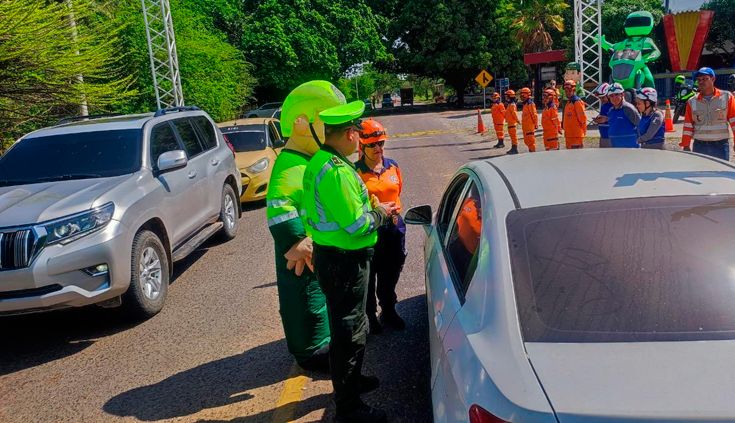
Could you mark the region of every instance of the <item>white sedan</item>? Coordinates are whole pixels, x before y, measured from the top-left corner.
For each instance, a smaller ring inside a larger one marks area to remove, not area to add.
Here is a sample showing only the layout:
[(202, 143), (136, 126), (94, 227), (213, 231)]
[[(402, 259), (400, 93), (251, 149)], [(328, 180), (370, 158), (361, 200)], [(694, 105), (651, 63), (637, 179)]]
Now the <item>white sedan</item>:
[(586, 149), (505, 156), (467, 164), (458, 171), (447, 189), (433, 218), (429, 205), (409, 210), (405, 221), (426, 226), (428, 237), (425, 247), (427, 301), (430, 326), (431, 384), (434, 422), (674, 422), (735, 421), (735, 167), (728, 163), (692, 153), (649, 150)]

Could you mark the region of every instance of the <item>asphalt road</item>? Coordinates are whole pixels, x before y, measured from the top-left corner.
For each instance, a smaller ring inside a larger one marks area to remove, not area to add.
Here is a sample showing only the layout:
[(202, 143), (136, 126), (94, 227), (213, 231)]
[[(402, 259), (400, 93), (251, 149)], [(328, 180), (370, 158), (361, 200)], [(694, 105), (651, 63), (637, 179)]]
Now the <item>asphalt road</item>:
[[(264, 205), (258, 204), (246, 208), (236, 240), (223, 244), (209, 242), (177, 266), (165, 309), (157, 316), (140, 324), (128, 324), (113, 310), (90, 308), (0, 319), (0, 422), (98, 422), (117, 421), (252, 422), (329, 420), (332, 415), (331, 384), (322, 374), (300, 374), (287, 352), (279, 317), (271, 237), (266, 226)], [(398, 289), (400, 311), (409, 325), (405, 332), (389, 332), (369, 338), (364, 372), (378, 376), (383, 381), (379, 390), (366, 396), (366, 401), (384, 408), (395, 422), (431, 422), (428, 345), (423, 263), (423, 228), (409, 227), (407, 248), (410, 252)], [(474, 134), (474, 128), (461, 123), (468, 112), (452, 112), (381, 117), (393, 139), (387, 145), (387, 155), (399, 161), (405, 181), (403, 208), (424, 204), (436, 205), (452, 173), (466, 160), (499, 152), (489, 149), (487, 139)]]

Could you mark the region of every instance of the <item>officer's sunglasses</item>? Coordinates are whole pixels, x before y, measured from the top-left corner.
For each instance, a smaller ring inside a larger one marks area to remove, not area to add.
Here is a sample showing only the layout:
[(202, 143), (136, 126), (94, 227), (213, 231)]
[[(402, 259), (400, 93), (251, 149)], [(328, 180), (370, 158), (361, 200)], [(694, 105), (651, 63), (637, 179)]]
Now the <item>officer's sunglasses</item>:
[(365, 145), (365, 148), (368, 148), (383, 147), (385, 143), (385, 141), (379, 141), (377, 142)]

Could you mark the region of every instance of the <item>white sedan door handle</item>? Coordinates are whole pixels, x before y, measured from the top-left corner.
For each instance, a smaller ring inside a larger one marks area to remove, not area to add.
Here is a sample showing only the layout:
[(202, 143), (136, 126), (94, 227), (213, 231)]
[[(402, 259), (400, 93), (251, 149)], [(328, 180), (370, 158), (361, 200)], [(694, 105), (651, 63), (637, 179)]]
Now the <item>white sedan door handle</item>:
[(443, 320), (441, 312), (436, 312), (435, 316), (434, 317), (434, 321), (436, 329), (439, 330), (443, 324)]
[(210, 162), (212, 166), (216, 166), (219, 165), (220, 161), (216, 159), (212, 159), (211, 162)]
[(197, 176), (197, 172), (195, 171), (190, 171), (187, 176), (188, 176), (189, 179), (193, 179)]

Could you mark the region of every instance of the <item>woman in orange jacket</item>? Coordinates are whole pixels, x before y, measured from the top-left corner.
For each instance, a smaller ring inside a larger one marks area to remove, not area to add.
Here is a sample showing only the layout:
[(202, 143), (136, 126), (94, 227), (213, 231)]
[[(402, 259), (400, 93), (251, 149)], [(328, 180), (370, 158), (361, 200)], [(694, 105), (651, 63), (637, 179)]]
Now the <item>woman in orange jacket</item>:
[(558, 98), (555, 90), (551, 89), (545, 89), (543, 96), (545, 108), (542, 114), (542, 124), (544, 145), (546, 150), (559, 150), (559, 143), (558, 138), (561, 131), (561, 125), (558, 114), (557, 98)]
[(512, 143), (512, 147), (506, 154), (517, 154), (518, 152), (517, 147), (518, 143), (516, 127), (519, 121), (517, 114), (516, 98), (515, 91), (508, 89), (505, 94), (507, 105), (505, 109), (505, 120), (507, 123), (508, 133)]
[(497, 137), (498, 143), (492, 148), (504, 148), (504, 131), (505, 111), (505, 107), (501, 100), (500, 94), (495, 91), (492, 95), (492, 100), (491, 113), (495, 131)]
[(524, 136), (524, 142), (528, 148), (529, 152), (536, 152), (536, 143), (535, 132), (538, 127), (538, 115), (536, 106), (531, 97), (531, 89), (525, 87), (520, 90), (521, 102), (523, 104), (522, 117), (522, 128)]
[(583, 100), (575, 94), (576, 82), (572, 80), (567, 80), (564, 84), (565, 93), (569, 99), (564, 109), (562, 126), (565, 136), (565, 148), (570, 149), (583, 148), (583, 142), (586, 135), (587, 124), (587, 120), (585, 112), (585, 104)]

